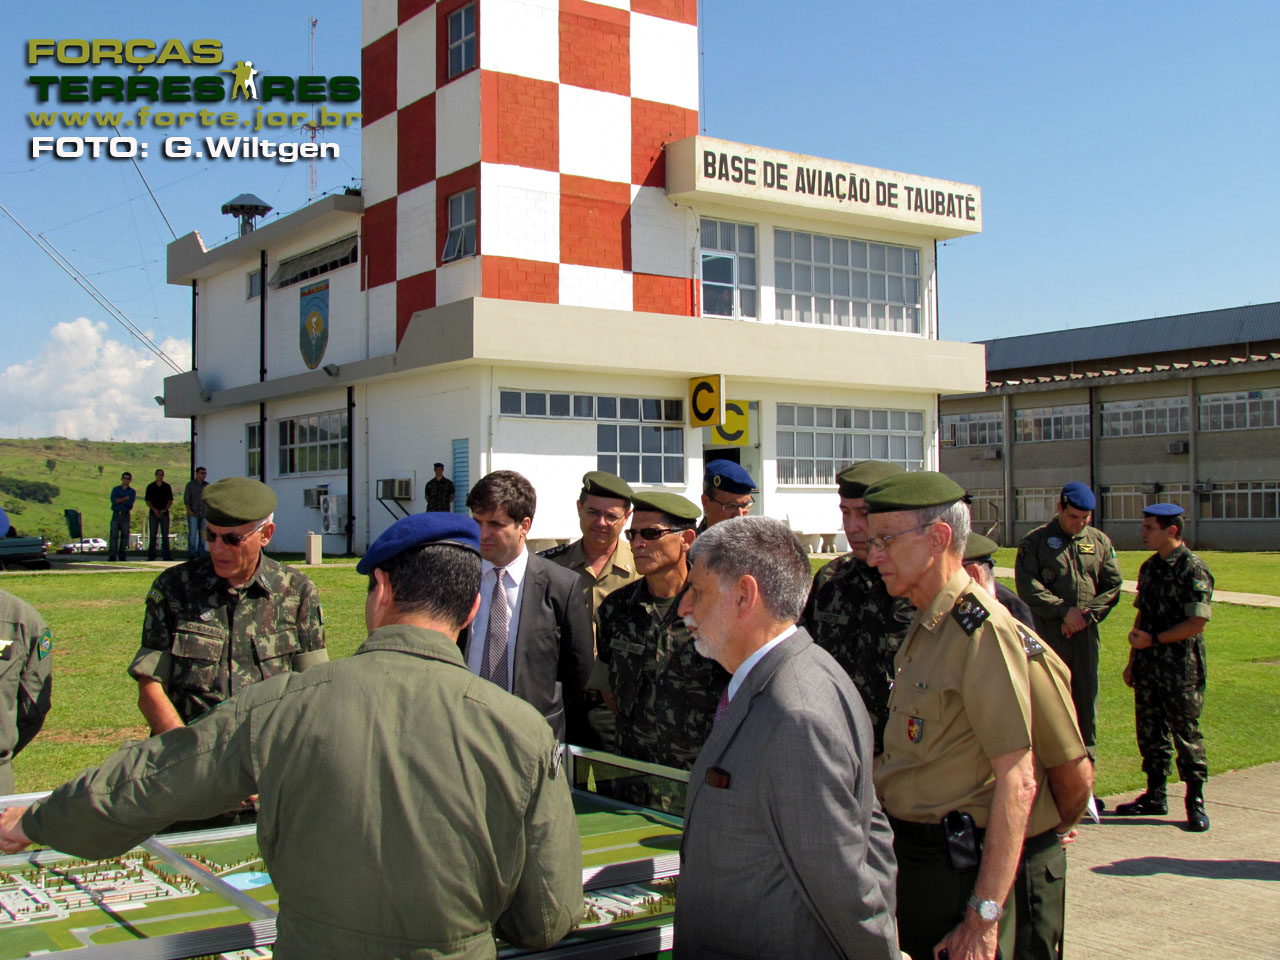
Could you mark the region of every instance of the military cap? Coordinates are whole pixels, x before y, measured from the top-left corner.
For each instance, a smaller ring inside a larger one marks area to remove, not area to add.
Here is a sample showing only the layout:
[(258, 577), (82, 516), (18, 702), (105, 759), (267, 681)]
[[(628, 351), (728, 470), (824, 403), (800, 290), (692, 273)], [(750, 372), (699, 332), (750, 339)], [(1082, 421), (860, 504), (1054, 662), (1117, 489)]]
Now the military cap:
[(839, 472), (836, 477), (839, 488), (839, 495), (843, 498), (858, 499), (863, 497), (867, 488), (880, 480), (905, 472), (901, 466), (883, 461), (866, 460), (854, 464)]
[(1096, 503), (1095, 495), (1088, 485), (1080, 482), (1069, 482), (1063, 486), (1059, 500), (1060, 506), (1067, 506), (1082, 510), (1091, 511), (1095, 509)]
[(633, 491), (629, 484), (621, 478), (611, 473), (596, 470), (584, 474), (582, 480), (582, 496), (591, 495), (619, 499), (630, 502), (633, 497)]
[(992, 558), (998, 548), (998, 544), (993, 540), (981, 534), (971, 532), (967, 540), (964, 558), (964, 562), (975, 562), (984, 561)]
[(231, 477), (219, 480), (206, 487), (203, 494), (206, 522), (218, 526), (232, 527), (261, 520), (272, 514), (277, 505), (277, 496), (270, 488), (257, 479), (245, 477)]
[(1182, 516), (1185, 512), (1184, 508), (1174, 503), (1158, 503), (1148, 505), (1143, 508), (1143, 516), (1172, 518)]
[(946, 505), (962, 500), (966, 491), (946, 475), (932, 471), (906, 472), (885, 478), (868, 487), (864, 494), (868, 513), (873, 514)]
[(663, 513), (678, 520), (695, 521), (701, 516), (701, 509), (686, 498), (677, 494), (666, 492), (636, 492), (632, 498), (633, 509), (637, 511), (653, 511)]
[(744, 468), (730, 460), (718, 459), (706, 463), (704, 470), (704, 483), (728, 493), (737, 495), (753, 493), (757, 488), (754, 481)]
[(434, 544), (447, 544), (463, 548), (479, 554), (480, 529), (477, 522), (469, 516), (444, 512), (425, 512), (404, 517), (396, 521), (375, 540), (358, 563), (357, 573), (367, 574), (379, 565), (407, 550)]
[(444, 465), (442, 462), (436, 462), (433, 464), (433, 468), (439, 468), (443, 469)]

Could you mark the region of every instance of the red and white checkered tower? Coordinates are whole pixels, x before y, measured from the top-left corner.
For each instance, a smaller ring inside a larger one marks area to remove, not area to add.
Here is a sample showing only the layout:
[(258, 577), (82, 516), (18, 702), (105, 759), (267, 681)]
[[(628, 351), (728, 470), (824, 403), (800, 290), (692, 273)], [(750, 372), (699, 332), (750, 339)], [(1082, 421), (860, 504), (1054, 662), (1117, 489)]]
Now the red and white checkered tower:
[[(394, 312), (398, 345), (414, 312), (473, 296), (688, 315), (692, 310), (691, 213), (673, 206), (665, 196), (663, 145), (698, 133), (697, 0), (363, 0), (363, 281), (368, 290), (370, 316)], [(455, 197), (454, 226), (474, 212), (475, 254), (441, 262), (451, 248), (449, 198)], [(463, 204), (468, 190), (474, 190), (474, 207)]]

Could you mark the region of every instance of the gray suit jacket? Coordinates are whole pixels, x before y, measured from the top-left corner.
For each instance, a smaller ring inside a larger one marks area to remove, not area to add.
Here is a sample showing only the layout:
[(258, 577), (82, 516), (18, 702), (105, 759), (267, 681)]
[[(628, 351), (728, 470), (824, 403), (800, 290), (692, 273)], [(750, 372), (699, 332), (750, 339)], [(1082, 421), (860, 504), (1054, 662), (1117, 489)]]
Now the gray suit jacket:
[(890, 827), (877, 802), (872, 781), (872, 734), (861, 696), (835, 660), (800, 629), (756, 664), (714, 728), (691, 773), (686, 808), (680, 886), (675, 915), (675, 958), (847, 958), (851, 960), (895, 960), (899, 957), (895, 919), (896, 868)]
[[(530, 552), (520, 600), (520, 616), (516, 635), (511, 692), (540, 710), (560, 741), (565, 738), (566, 716), (582, 710), (582, 694), (594, 664), (594, 640), (590, 611), (577, 574)], [(460, 633), (458, 643), (465, 659), (472, 636), (483, 645), (485, 632), (467, 628)]]

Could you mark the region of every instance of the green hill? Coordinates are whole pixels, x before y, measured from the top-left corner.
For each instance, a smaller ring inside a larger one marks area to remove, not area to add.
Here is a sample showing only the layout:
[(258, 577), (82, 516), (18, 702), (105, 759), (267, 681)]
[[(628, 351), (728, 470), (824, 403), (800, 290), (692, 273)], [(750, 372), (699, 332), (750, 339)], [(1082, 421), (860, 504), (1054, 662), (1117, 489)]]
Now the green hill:
[[(132, 474), (139, 498), (132, 515), (132, 530), (145, 533), (147, 512), (142, 502), (143, 489), (154, 479), (154, 470), (165, 469), (166, 479), (174, 488), (176, 501), (171, 511), (173, 533), (185, 533), (185, 513), (181, 500), (182, 489), (190, 478), (189, 443), (101, 442), (52, 437), (33, 439), (0, 439), (0, 485), (10, 489), (0, 491), (0, 503), (22, 536), (44, 535), (56, 548), (69, 539), (63, 513), (68, 508), (81, 511), (84, 536), (107, 538), (110, 524), (109, 492), (126, 469)], [(47, 496), (51, 503), (40, 502)]]

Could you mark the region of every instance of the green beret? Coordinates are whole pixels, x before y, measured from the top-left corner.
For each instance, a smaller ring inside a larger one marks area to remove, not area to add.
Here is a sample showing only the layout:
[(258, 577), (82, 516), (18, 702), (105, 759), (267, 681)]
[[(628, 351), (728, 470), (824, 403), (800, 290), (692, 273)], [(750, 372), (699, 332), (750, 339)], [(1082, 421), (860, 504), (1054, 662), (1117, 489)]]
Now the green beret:
[(903, 467), (887, 462), (872, 460), (866, 460), (854, 464), (839, 472), (836, 477), (839, 488), (839, 495), (843, 498), (858, 499), (863, 497), (867, 488), (881, 480), (905, 472)]
[(971, 532), (967, 540), (965, 553), (963, 558), (965, 562), (983, 561), (992, 557), (998, 549), (998, 544), (991, 539), (981, 534)]
[(932, 471), (918, 471), (901, 473), (881, 480), (868, 487), (863, 494), (869, 514), (874, 514), (947, 505), (965, 498), (965, 490), (946, 475)]
[(630, 502), (633, 497), (633, 490), (627, 482), (618, 476), (604, 471), (591, 471), (583, 475), (582, 496), (591, 495), (619, 499)]
[(701, 516), (701, 508), (682, 496), (667, 492), (656, 492), (650, 493), (640, 492), (634, 494), (632, 498), (633, 509), (637, 511), (653, 511), (663, 513), (678, 520), (695, 521)]
[(242, 477), (232, 477), (220, 480), (206, 487), (203, 496), (203, 504), (205, 508), (206, 522), (218, 526), (231, 527), (264, 519), (276, 509), (277, 496), (270, 488), (257, 479)]

